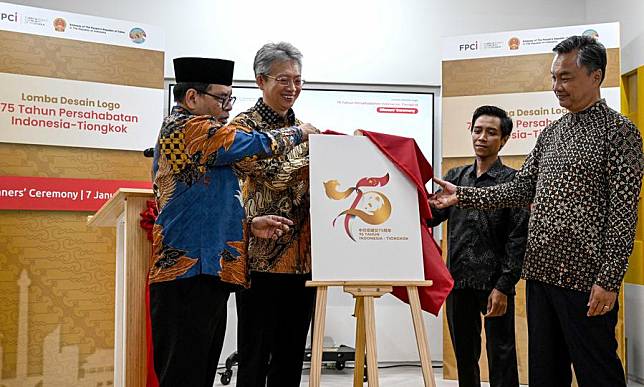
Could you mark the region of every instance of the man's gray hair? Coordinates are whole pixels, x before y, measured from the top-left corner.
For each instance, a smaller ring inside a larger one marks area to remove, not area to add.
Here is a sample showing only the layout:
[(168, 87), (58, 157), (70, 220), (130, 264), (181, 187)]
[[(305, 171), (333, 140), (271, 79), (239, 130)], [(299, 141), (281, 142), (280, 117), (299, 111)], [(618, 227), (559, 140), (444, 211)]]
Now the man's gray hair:
[(266, 75), (270, 73), (273, 62), (279, 62), (292, 60), (296, 62), (300, 70), (302, 69), (302, 55), (300, 51), (291, 44), (286, 42), (280, 42), (278, 43), (267, 43), (258, 50), (254, 59), (254, 68), (255, 76), (262, 75)]
[(600, 85), (604, 79), (606, 74), (607, 58), (606, 47), (596, 39), (590, 36), (572, 36), (557, 44), (553, 49), (556, 54), (569, 53), (577, 49), (577, 57), (576, 62), (578, 67), (585, 66), (588, 74), (596, 70), (601, 70), (601, 76)]

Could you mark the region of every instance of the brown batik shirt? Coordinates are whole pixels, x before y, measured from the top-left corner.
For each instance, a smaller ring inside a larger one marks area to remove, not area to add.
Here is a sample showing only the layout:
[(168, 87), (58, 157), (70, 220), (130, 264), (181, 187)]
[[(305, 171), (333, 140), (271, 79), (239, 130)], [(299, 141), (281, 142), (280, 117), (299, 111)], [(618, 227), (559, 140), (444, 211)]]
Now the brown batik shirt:
[[(294, 222), (289, 231), (277, 240), (249, 237), (248, 253), (249, 271), (259, 272), (305, 274), (311, 271), (309, 196), (308, 142), (299, 145), (285, 155), (264, 160), (250, 159), (243, 160), (235, 165), (235, 170), (242, 183), (241, 199), (247, 216), (252, 217), (272, 214), (286, 217)], [(300, 121), (296, 119), (292, 108), (288, 111), (286, 117), (282, 117), (263, 102), (261, 97), (253, 107), (234, 118), (232, 124), (263, 132), (289, 125), (301, 125)]]
[(637, 127), (625, 117), (607, 106), (603, 99), (585, 110), (575, 113), (568, 113), (544, 129), (522, 167), (511, 182), (488, 188), (458, 187), (457, 195), (462, 207), (492, 208), (497, 207), (521, 207), (533, 202), (529, 225), (529, 233), (522, 277), (570, 289), (589, 292), (594, 283), (609, 291), (618, 291), (625, 273), (633, 246), (643, 166), (642, 141)]

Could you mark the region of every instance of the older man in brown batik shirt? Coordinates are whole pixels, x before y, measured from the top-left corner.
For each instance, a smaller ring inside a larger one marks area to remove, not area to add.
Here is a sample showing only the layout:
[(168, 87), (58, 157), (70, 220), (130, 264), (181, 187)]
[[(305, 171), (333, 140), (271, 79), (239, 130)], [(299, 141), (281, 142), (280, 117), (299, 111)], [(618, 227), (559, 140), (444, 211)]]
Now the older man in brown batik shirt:
[[(307, 334), (312, 314), (314, 295), (313, 290), (305, 287), (306, 280), (310, 279), (311, 266), (309, 208), (308, 145), (295, 148), (286, 155), (266, 160), (245, 160), (236, 165), (236, 171), (243, 182), (241, 196), (247, 216), (254, 217), (263, 214), (275, 214), (290, 218), (294, 223), (288, 232), (277, 240), (250, 238), (248, 249), (250, 288), (237, 293), (239, 366), (237, 380), (237, 387), (275, 386), (284, 387), (299, 386)], [(232, 123), (262, 132), (301, 122), (295, 118), (292, 107), (302, 88), (301, 67), (301, 54), (293, 45), (283, 43), (264, 45), (256, 54), (254, 65), (257, 83), (263, 94), (253, 107), (237, 116)]]

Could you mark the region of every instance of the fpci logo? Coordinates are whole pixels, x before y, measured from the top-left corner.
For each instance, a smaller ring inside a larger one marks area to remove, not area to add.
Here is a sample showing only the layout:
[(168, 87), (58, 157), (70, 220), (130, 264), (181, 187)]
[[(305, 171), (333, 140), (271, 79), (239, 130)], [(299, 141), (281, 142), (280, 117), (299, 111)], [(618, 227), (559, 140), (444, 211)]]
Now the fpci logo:
[(478, 50), (479, 46), (479, 42), (478, 41), (474, 41), (476, 42), (464, 43), (459, 45), (459, 51), (473, 51)]
[(17, 23), (18, 21), (18, 14), (17, 12), (11, 13), (0, 12), (0, 21), (5, 21)]
[(354, 187), (350, 187), (344, 191), (338, 191), (337, 189), (340, 184), (339, 180), (332, 180), (324, 182), (325, 192), (328, 198), (335, 200), (344, 200), (356, 192), (356, 197), (350, 207), (336, 216), (332, 223), (334, 227), (337, 219), (344, 215), (344, 228), (348, 237), (354, 241), (356, 241), (351, 231), (351, 225), (356, 217), (368, 224), (375, 225), (381, 224), (388, 220), (391, 214), (392, 207), (389, 199), (383, 193), (376, 191), (369, 191), (363, 192), (361, 187), (370, 187), (385, 186), (389, 181), (389, 175), (388, 173), (381, 177), (373, 177), (369, 178), (365, 177), (359, 180)]

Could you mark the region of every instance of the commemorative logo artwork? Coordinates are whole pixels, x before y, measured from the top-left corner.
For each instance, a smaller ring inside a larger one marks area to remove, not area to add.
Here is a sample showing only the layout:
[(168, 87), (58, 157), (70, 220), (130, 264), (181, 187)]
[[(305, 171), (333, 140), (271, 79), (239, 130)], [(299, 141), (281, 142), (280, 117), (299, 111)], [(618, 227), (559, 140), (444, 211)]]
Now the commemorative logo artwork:
[(336, 223), (339, 218), (344, 217), (343, 222), (345, 231), (348, 237), (355, 242), (356, 240), (352, 232), (352, 224), (358, 219), (370, 225), (378, 225), (382, 224), (389, 219), (392, 210), (392, 206), (388, 197), (381, 192), (373, 190), (367, 191), (362, 190), (366, 187), (383, 187), (389, 183), (389, 174), (387, 173), (381, 177), (363, 177), (353, 186), (343, 191), (339, 191), (338, 188), (341, 184), (338, 180), (330, 180), (324, 183), (326, 196), (330, 199), (335, 200), (344, 200), (350, 197), (354, 194), (356, 195), (349, 208), (343, 211), (333, 219), (332, 224), (335, 228)]

